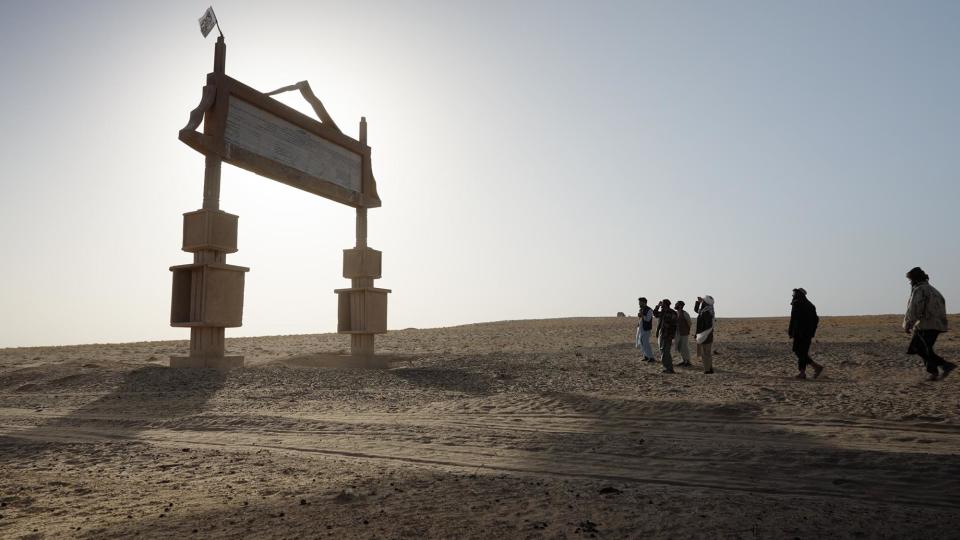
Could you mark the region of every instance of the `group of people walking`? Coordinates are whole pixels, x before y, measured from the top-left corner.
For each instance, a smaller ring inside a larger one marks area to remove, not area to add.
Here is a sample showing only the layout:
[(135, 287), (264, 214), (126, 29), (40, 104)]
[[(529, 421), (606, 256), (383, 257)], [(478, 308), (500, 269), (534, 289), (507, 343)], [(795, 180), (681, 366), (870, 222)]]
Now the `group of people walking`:
[[(658, 320), (655, 335), (657, 342), (664, 373), (674, 373), (671, 350), (675, 341), (677, 352), (681, 360), (678, 366), (691, 366), (689, 339), (693, 325), (689, 313), (684, 310), (685, 302), (681, 300), (676, 302), (675, 309), (671, 307), (672, 302), (668, 299), (661, 300), (656, 307), (651, 309), (645, 297), (640, 297), (636, 338), (636, 347), (642, 350), (646, 362), (655, 362), (652, 346), (650, 340), (654, 319)], [(698, 315), (695, 329), (696, 333), (697, 355), (702, 359), (705, 375), (714, 373), (712, 365), (712, 352), (714, 312), (714, 300), (712, 296), (706, 295), (698, 298), (694, 306), (694, 312)]]
[[(929, 276), (918, 266), (905, 274), (911, 285), (911, 291), (902, 329), (912, 336), (906, 354), (918, 355), (923, 359), (930, 382), (944, 378), (957, 367), (955, 363), (947, 361), (934, 352), (934, 346), (940, 333), (948, 330), (944, 297), (929, 282)], [(680, 361), (679, 366), (691, 366), (689, 340), (692, 325), (690, 316), (684, 309), (685, 303), (679, 300), (672, 309), (670, 299), (661, 300), (652, 310), (647, 304), (647, 299), (642, 296), (639, 300), (638, 322), (635, 347), (642, 350), (646, 362), (655, 362), (650, 339), (654, 319), (659, 320), (655, 333), (664, 373), (674, 373), (671, 350), (675, 341)], [(807, 368), (813, 368), (812, 378), (818, 378), (824, 370), (824, 366), (811, 358), (810, 350), (819, 322), (815, 306), (807, 297), (807, 291), (801, 287), (792, 290), (791, 315), (787, 332), (797, 359), (798, 372), (796, 379), (807, 379)], [(713, 374), (712, 357), (712, 345), (714, 338), (714, 298), (708, 295), (697, 298), (694, 309), (697, 314), (696, 332), (697, 354), (702, 358), (705, 374)]]

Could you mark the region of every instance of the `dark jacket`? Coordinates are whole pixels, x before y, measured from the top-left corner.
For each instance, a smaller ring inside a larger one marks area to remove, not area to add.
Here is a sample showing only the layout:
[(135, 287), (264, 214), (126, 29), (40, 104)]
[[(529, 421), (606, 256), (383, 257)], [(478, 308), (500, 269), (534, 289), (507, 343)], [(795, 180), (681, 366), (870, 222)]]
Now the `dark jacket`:
[(789, 337), (793, 339), (812, 339), (816, 332), (819, 320), (815, 307), (807, 298), (803, 297), (796, 300), (792, 303), (791, 317), (788, 330)]
[[(701, 310), (701, 304), (699, 301), (695, 303), (694, 311), (698, 313), (696, 328), (696, 333), (699, 334), (712, 328), (714, 324), (714, 314), (712, 310)], [(714, 332), (711, 332), (707, 338), (702, 342), (705, 344), (713, 343), (714, 339)]]
[(658, 336), (664, 336), (670, 339), (674, 338), (676, 334), (678, 326), (678, 316), (676, 311), (668, 307), (666, 308), (662, 308), (658, 305), (653, 312), (654, 317), (659, 319), (656, 335)]
[(903, 324), (904, 329), (933, 330), (940, 332), (947, 332), (948, 326), (944, 297), (929, 282), (925, 281), (913, 286)]
[(691, 319), (688, 313), (684, 310), (678, 310), (678, 329), (677, 336), (689, 336), (691, 328)]

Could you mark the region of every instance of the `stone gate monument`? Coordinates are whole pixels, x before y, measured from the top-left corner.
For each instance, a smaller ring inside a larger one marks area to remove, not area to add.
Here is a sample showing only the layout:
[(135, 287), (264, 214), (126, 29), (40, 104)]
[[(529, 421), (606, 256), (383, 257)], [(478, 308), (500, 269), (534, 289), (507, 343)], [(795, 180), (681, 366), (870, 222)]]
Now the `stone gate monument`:
[[(374, 335), (386, 332), (387, 296), (390, 290), (373, 287), (373, 281), (381, 277), (381, 252), (367, 246), (367, 209), (381, 206), (371, 166), (371, 150), (367, 143), (367, 119), (360, 119), (359, 141), (343, 134), (305, 81), (264, 94), (226, 75), (225, 70), (226, 45), (222, 34), (216, 42), (213, 72), (208, 74), (199, 106), (191, 112), (188, 124), (179, 133), (179, 140), (206, 156), (202, 209), (184, 213), (182, 250), (193, 253), (193, 263), (170, 267), (173, 275), (171, 326), (190, 328), (191, 335), (189, 356), (171, 356), (170, 367), (230, 368), (243, 366), (243, 357), (225, 355), (225, 329), (242, 326), (244, 280), (249, 268), (227, 264), (225, 255), (237, 252), (238, 216), (219, 209), (221, 167), (224, 162), (356, 209), (356, 246), (343, 252), (343, 276), (352, 280), (349, 288), (338, 289), (338, 332), (351, 335), (351, 355), (367, 360), (374, 355)], [(292, 89), (298, 89), (315, 111), (319, 120), (312, 119), (269, 96)], [(203, 122), (203, 133), (195, 131)]]

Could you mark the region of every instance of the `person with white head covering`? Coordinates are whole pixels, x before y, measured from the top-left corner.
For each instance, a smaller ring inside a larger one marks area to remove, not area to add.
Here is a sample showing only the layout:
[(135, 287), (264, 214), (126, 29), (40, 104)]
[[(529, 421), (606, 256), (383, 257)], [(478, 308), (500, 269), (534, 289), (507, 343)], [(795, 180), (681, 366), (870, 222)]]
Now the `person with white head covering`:
[(698, 314), (696, 328), (697, 354), (703, 361), (705, 374), (710, 374), (714, 373), (712, 363), (712, 346), (714, 339), (714, 321), (715, 317), (714, 308), (714, 298), (709, 295), (697, 298), (694, 307), (694, 311)]

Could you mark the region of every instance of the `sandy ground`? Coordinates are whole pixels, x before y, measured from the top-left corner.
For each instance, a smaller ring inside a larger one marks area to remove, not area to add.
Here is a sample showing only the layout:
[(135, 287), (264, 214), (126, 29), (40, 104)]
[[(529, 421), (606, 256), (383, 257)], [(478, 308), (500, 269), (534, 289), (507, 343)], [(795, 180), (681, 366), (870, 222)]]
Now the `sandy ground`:
[[(378, 349), (393, 358), (389, 370), (318, 367), (349, 347), (345, 336), (323, 335), (228, 339), (229, 352), (246, 355), (248, 368), (227, 372), (166, 369), (167, 356), (186, 353), (187, 341), (0, 350), (0, 537), (397, 538), (634, 538), (650, 537), (757, 538), (959, 538), (960, 528), (960, 372), (940, 382), (924, 382), (919, 359), (907, 356), (898, 316), (824, 318), (812, 355), (828, 368), (819, 380), (796, 381), (783, 319), (719, 320), (714, 375), (688, 368), (670, 376), (641, 361), (633, 345), (634, 318), (591, 318), (492, 323), (440, 329), (395, 331), (378, 338)], [(938, 348), (947, 359), (960, 359), (960, 339), (947, 333)]]

